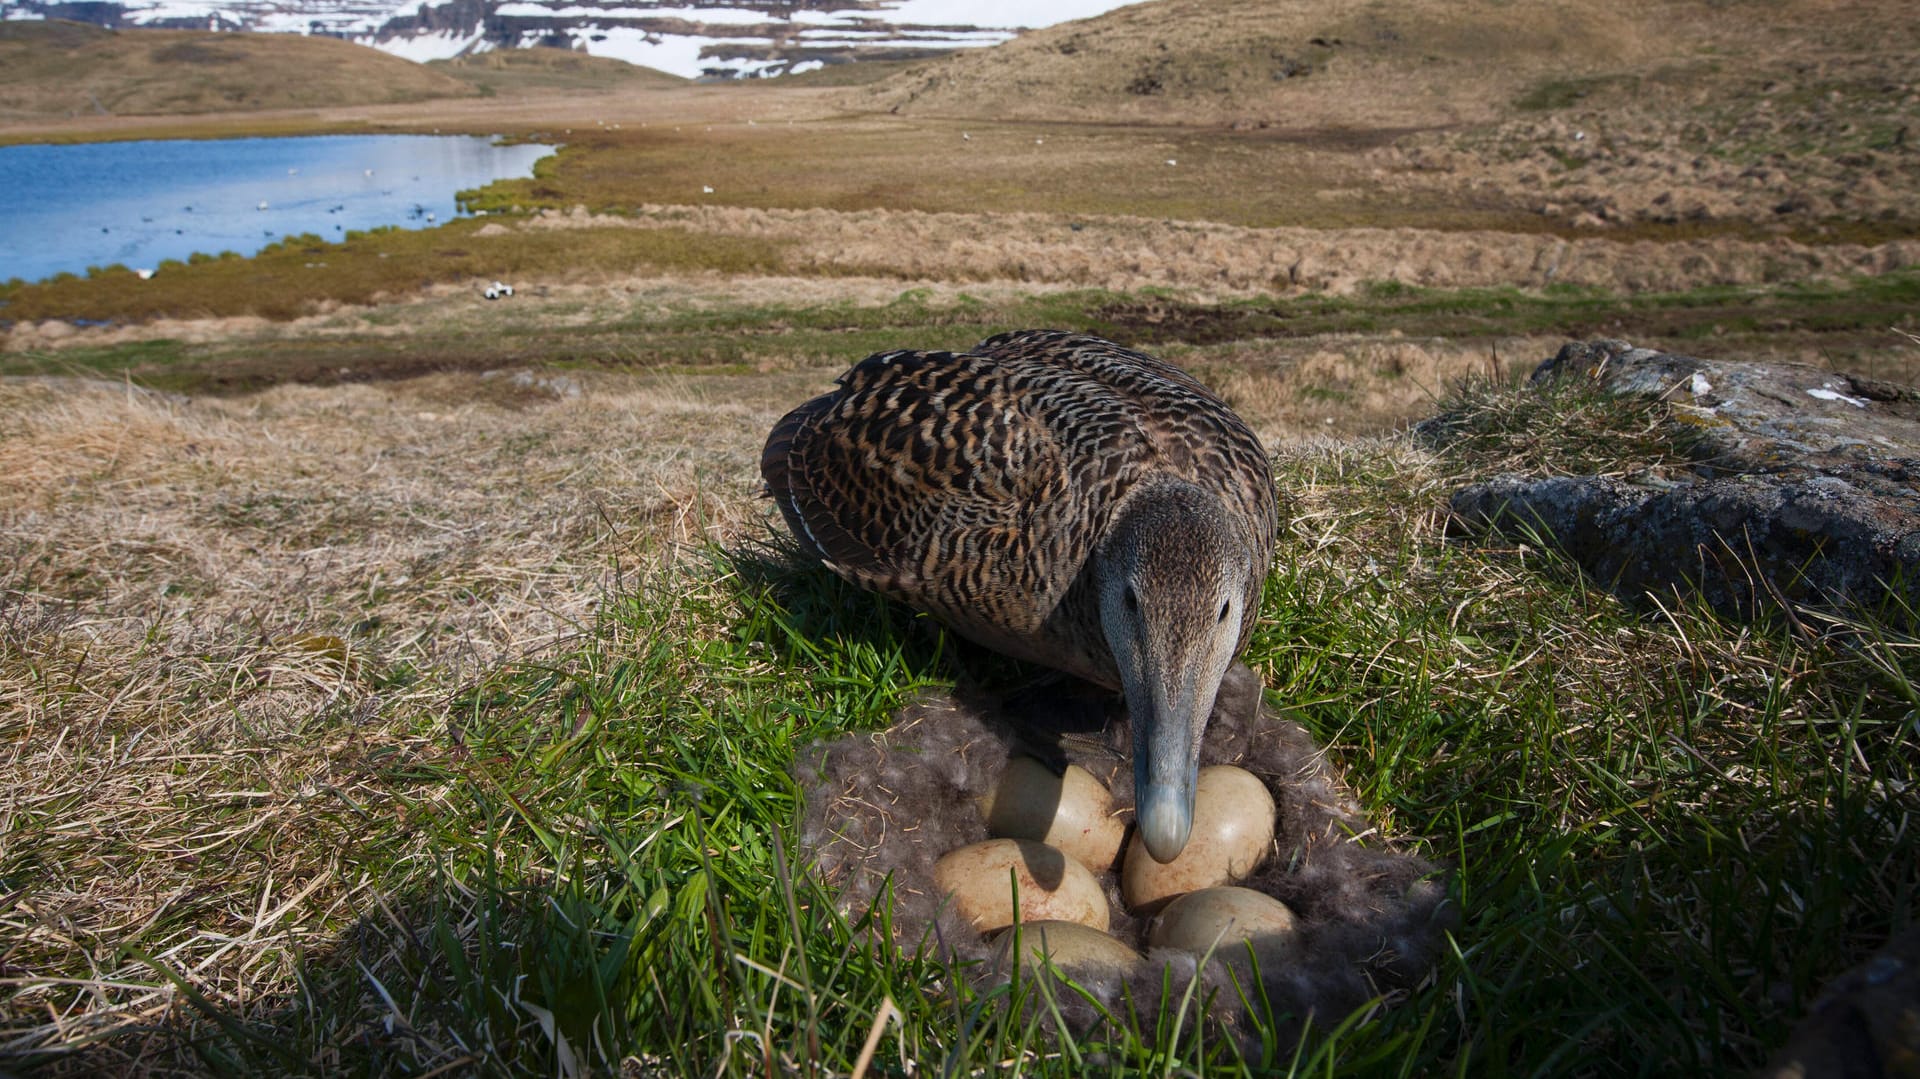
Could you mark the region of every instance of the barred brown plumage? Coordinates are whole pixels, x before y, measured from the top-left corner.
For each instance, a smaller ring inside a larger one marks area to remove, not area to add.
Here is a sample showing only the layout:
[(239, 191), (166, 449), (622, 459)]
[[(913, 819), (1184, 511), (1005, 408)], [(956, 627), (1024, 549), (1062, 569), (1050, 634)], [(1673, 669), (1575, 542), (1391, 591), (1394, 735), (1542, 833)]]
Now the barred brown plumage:
[(933, 614), (986, 647), (1124, 692), (1133, 721), (1137, 819), (1152, 856), (1170, 861), (1185, 844), (1201, 735), (1221, 679), (1255, 626), (1260, 592), (1274, 544), (1278, 516), (1268, 459), (1253, 432), (1221, 399), (1176, 366), (1091, 335), (1032, 330), (998, 335), (963, 353), (896, 351), (873, 354), (840, 377), (836, 390), (800, 405), (773, 427), (761, 459), (768, 488), (801, 546), (848, 580)]

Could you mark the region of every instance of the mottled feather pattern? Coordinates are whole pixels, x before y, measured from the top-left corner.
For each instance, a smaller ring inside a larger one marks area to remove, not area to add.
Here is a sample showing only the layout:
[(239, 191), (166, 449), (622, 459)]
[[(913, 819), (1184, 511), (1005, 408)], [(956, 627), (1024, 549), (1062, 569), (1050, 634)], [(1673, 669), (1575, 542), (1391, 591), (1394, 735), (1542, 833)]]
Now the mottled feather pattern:
[[(1056, 331), (1024, 331), (996, 336), (965, 353), (898, 351), (870, 355), (838, 379), (838, 389), (799, 406), (774, 428), (761, 463), (771, 493), (801, 543), (844, 577), (942, 617), (959, 631), (997, 650), (1113, 686), (1115, 676), (1083, 568), (1130, 491), (1157, 477), (1183, 479), (1219, 493), (1241, 538), (1263, 567), (1272, 550), (1277, 520), (1268, 460), (1253, 433), (1219, 398), (1178, 367), (1096, 337)], [(1254, 623), (1251, 603), (1243, 616), (1242, 642)]]

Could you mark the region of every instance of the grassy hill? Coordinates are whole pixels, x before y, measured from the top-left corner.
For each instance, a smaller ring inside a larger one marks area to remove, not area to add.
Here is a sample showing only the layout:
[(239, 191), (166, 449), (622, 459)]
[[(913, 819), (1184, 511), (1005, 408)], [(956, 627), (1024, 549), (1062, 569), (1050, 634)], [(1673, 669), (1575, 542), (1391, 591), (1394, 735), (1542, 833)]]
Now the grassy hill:
[(0, 121), (96, 114), (143, 115), (389, 103), (475, 95), (482, 92), (472, 83), (373, 49), (334, 39), (283, 34), (254, 34), (156, 30), (115, 31), (74, 22), (0, 22)]
[(1736, 80), (1752, 66), (1800, 64), (1832, 54), (1897, 57), (1914, 53), (1916, 32), (1904, 4), (1889, 0), (1730, 2), (1647, 0), (1615, 5), (1539, 0), (1523, 4), (1418, 0), (1388, 5), (1366, 0), (1162, 0), (1031, 33), (994, 49), (962, 53), (909, 69), (855, 97), (861, 107), (925, 115), (1206, 123), (1248, 121), (1292, 128), (1453, 124), (1494, 120), (1507, 113), (1583, 97), (1628, 72), (1636, 92), (1650, 82), (1696, 89)]
[(478, 86), (483, 94), (510, 94), (601, 91), (620, 89), (661, 88), (682, 85), (690, 80), (652, 68), (558, 48), (501, 49), (427, 63), (426, 68)]

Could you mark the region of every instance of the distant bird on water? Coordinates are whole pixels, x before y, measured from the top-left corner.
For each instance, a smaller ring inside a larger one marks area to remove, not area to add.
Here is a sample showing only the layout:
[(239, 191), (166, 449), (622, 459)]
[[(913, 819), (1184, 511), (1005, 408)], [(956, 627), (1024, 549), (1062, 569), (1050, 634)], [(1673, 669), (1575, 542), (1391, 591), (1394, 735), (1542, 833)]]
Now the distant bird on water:
[(966, 353), (898, 351), (870, 355), (838, 379), (838, 389), (795, 408), (774, 427), (763, 450), (762, 473), (791, 530), (807, 552), (850, 581), (931, 613), (984, 646), (1123, 692), (1132, 723), (1137, 822), (1151, 856), (1170, 862), (1189, 838), (1201, 738), (1222, 679), (1251, 634), (1279, 519), (1267, 456), (1250, 428), (1212, 392), (1171, 364), (1096, 337), (1056, 331), (1022, 331), (992, 337)]

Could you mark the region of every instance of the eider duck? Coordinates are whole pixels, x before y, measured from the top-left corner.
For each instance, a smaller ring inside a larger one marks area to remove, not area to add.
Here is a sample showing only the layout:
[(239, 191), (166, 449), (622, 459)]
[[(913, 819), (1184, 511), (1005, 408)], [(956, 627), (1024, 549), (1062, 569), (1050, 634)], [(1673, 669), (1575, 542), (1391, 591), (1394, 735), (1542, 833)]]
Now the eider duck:
[(988, 648), (1122, 692), (1131, 719), (1138, 831), (1152, 857), (1165, 863), (1179, 854), (1190, 832), (1201, 739), (1222, 679), (1252, 633), (1279, 522), (1269, 460), (1252, 430), (1219, 398), (1180, 368), (1096, 336), (1033, 329), (995, 336), (966, 352), (888, 351), (869, 356), (839, 378), (836, 390), (802, 404), (774, 426), (763, 451), (761, 473), (799, 545), (847, 580), (928, 612)]

